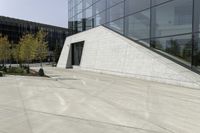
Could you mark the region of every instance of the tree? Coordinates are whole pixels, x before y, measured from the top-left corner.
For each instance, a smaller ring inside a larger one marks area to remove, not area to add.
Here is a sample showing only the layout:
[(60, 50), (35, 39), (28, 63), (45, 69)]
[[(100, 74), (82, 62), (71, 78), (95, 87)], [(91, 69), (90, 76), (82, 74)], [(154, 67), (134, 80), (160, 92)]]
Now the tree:
[(27, 34), (25, 35), (21, 38), (19, 43), (20, 47), (19, 56), (21, 61), (23, 61), (29, 64), (35, 57), (35, 45), (36, 43), (34, 35), (30, 34)]
[(48, 54), (48, 42), (45, 41), (45, 39), (47, 35), (47, 33), (42, 30), (40, 30), (36, 35), (36, 41), (35, 48), (36, 46), (35, 53), (35, 58), (40, 61), (40, 64), (42, 68), (42, 63), (45, 58), (46, 60), (46, 58)]
[(4, 66), (7, 60), (11, 58), (10, 45), (8, 39), (8, 38), (9, 37), (0, 35), (0, 61), (3, 61), (3, 66)]
[(12, 48), (12, 53), (13, 59), (17, 62), (15, 63), (19, 64), (20, 58), (20, 45), (18, 44), (16, 45), (14, 45), (16, 46)]
[(55, 62), (58, 62), (62, 49), (62, 47), (58, 44), (56, 43), (55, 49), (54, 52), (54, 58)]

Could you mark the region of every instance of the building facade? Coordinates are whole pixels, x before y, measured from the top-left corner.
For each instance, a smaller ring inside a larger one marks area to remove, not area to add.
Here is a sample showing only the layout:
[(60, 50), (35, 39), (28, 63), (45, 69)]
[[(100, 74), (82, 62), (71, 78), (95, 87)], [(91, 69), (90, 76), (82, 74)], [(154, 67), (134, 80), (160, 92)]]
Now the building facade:
[(14, 43), (12, 44), (17, 44), (22, 36), (27, 33), (31, 33), (34, 34), (36, 33), (41, 29), (48, 33), (47, 34), (46, 41), (48, 41), (49, 49), (51, 51), (53, 51), (56, 47), (57, 46), (62, 47), (64, 43), (65, 39), (68, 35), (68, 30), (65, 28), (58, 27), (49, 25), (43, 24), (27, 21), (17, 19), (1, 16), (0, 17), (0, 34), (7, 36), (10, 42)]
[(70, 34), (74, 34), (102, 25), (134, 41), (137, 41), (141, 44), (150, 49), (180, 64), (184, 66), (197, 72), (200, 72), (200, 0), (68, 0), (69, 10), (68, 18), (69, 20), (69, 26)]

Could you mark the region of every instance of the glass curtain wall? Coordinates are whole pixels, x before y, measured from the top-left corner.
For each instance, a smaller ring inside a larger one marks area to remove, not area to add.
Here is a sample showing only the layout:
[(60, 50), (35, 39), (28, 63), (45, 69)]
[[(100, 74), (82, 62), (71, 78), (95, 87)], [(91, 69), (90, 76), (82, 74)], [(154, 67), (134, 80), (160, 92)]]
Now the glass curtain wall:
[(100, 25), (103, 25), (133, 40), (141, 42), (148, 42), (143, 44), (155, 51), (156, 51), (194, 70), (200, 71), (200, 0), (68, 0), (69, 10), (69, 28), (72, 34), (84, 31)]

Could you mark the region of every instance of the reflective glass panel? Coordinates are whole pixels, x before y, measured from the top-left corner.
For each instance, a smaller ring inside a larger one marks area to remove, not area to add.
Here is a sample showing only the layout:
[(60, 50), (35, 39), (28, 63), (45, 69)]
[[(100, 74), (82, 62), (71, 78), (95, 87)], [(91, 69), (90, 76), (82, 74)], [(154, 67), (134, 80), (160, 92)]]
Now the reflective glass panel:
[(98, 14), (106, 9), (106, 0), (101, 0), (99, 1), (95, 4), (95, 13), (94, 11), (95, 14), (93, 15)]
[(133, 15), (131, 15), (125, 18), (125, 35), (131, 38), (136, 39), (141, 39), (150, 38), (150, 10), (145, 10), (147, 11), (140, 12)]
[(90, 6), (90, 7), (86, 9), (86, 18), (88, 18), (92, 17), (92, 6)]
[(195, 32), (199, 32), (200, 30), (200, 0), (194, 0), (194, 12), (195, 10), (194, 15), (194, 30)]
[(189, 62), (191, 62), (192, 50), (192, 35), (184, 35), (180, 36), (175, 36), (163, 38), (154, 39), (151, 43), (151, 47), (156, 48), (158, 50), (165, 52), (169, 54), (169, 56), (173, 57), (174, 55), (174, 59), (188, 65), (190, 65)]
[(171, 35), (181, 34), (188, 33), (192, 32), (192, 10), (193, 4), (192, 0), (175, 0), (159, 6), (153, 8), (152, 13), (152, 33), (152, 37), (159, 37)]
[(108, 18), (108, 22), (115, 20), (124, 16), (124, 3), (121, 3), (109, 9), (108, 10), (107, 14)]
[(152, 0), (152, 5), (156, 5), (166, 2), (171, 0)]
[(108, 0), (107, 2), (107, 6), (110, 7), (120, 2), (123, 2), (125, 0)]
[(150, 7), (150, 0), (126, 0), (125, 3), (125, 13), (126, 15), (134, 13), (145, 9)]
[(94, 18), (90, 18), (86, 19), (86, 25), (85, 29), (87, 30), (93, 28), (94, 26)]
[(83, 0), (84, 8), (87, 8), (92, 5), (92, 0)]
[(105, 11), (101, 13), (96, 15), (95, 20), (95, 26), (97, 26), (105, 23), (106, 21), (106, 12)]
[(124, 30), (123, 26), (124, 24), (124, 20), (122, 19), (120, 19), (109, 23), (107, 26), (115, 31), (119, 32), (119, 33), (123, 34), (123, 30)]
[(78, 7), (78, 12), (82, 12), (82, 2), (79, 3), (77, 9)]
[(196, 33), (195, 35), (196, 39), (195, 37), (194, 51), (193, 53), (194, 55), (193, 56), (194, 60), (193, 64), (200, 72), (200, 33)]

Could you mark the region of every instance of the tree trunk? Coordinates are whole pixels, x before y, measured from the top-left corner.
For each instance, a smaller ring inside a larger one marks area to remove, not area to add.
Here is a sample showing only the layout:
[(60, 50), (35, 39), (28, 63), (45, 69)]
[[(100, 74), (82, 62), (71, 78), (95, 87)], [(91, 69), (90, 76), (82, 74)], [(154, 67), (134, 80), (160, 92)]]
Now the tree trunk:
[(11, 60), (13, 59), (8, 60), (10, 61), (10, 66), (8, 67), (11, 67), (12, 61)]
[(43, 68), (42, 60), (40, 58), (40, 67)]
[(29, 68), (29, 60), (27, 58), (27, 65)]
[(3, 68), (5, 65), (5, 58), (3, 62)]

